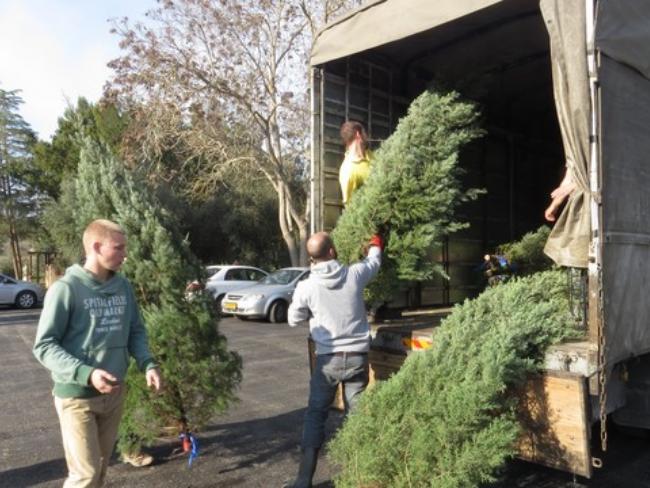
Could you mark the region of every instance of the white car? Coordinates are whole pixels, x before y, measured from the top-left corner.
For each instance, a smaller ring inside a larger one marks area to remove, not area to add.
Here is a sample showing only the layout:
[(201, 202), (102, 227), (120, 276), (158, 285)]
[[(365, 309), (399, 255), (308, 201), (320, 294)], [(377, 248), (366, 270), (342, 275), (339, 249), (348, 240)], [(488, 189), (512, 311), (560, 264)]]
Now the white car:
[(44, 289), (37, 284), (25, 281), (17, 280), (0, 273), (0, 304), (5, 304), (14, 305), (19, 308), (26, 309), (32, 308), (42, 301), (44, 296)]
[(215, 299), (217, 310), (221, 310), (221, 301), (228, 292), (242, 288), (248, 287), (268, 276), (267, 272), (258, 268), (249, 266), (233, 265), (219, 265), (217, 266), (207, 266), (206, 269), (208, 275), (208, 279), (205, 286), (205, 290)]
[(284, 268), (276, 271), (255, 285), (228, 293), (222, 302), (222, 312), (232, 314), (242, 319), (251, 318), (265, 318), (274, 323), (286, 322), (288, 309), (294, 291), (298, 283), (309, 277), (310, 269), (302, 267)]

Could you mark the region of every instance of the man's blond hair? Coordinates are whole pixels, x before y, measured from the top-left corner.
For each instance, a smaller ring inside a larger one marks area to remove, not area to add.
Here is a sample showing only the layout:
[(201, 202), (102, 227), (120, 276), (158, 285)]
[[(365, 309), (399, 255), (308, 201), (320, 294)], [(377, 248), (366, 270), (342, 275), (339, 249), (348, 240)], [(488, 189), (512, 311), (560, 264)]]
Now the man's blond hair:
[(125, 235), (125, 232), (120, 225), (112, 221), (105, 219), (96, 219), (87, 226), (83, 234), (83, 244), (86, 254), (91, 250), (94, 242), (100, 241), (102, 242), (112, 237), (112, 235), (116, 233)]

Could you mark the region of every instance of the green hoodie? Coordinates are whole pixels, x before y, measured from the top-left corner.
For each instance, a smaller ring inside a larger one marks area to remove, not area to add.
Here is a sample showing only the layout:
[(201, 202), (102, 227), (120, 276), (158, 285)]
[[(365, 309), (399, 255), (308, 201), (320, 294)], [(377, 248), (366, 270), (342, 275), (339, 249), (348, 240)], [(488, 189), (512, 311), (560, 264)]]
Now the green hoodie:
[(129, 354), (136, 359), (139, 368), (143, 371), (156, 366), (148, 349), (146, 331), (139, 312), (131, 285), (123, 275), (117, 273), (104, 282), (97, 281), (90, 272), (78, 265), (66, 269), (65, 275), (51, 286), (46, 295), (33, 349), (34, 355), (51, 372), (54, 383), (54, 395), (60, 398), (87, 398), (100, 394), (89, 382), (91, 372), (96, 368), (102, 368), (123, 381), (128, 367)]

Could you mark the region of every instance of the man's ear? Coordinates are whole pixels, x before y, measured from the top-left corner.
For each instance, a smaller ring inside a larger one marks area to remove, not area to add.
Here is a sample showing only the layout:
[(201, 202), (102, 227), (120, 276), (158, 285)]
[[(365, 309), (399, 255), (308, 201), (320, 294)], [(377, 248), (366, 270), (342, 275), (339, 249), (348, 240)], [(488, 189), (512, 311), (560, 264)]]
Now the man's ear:
[(98, 254), (100, 253), (100, 249), (102, 245), (102, 243), (98, 241), (94, 241), (92, 245), (92, 250), (93, 248), (94, 253)]

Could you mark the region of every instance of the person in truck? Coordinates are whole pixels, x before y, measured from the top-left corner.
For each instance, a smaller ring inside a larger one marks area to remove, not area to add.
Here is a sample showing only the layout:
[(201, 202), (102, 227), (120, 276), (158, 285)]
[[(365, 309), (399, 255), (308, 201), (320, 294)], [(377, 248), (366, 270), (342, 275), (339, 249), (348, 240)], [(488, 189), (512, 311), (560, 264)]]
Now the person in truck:
[(295, 291), (288, 313), (288, 324), (293, 327), (308, 321), (311, 336), (315, 344), (316, 361), (311, 378), (308, 405), (304, 420), (301, 448), (302, 454), (297, 476), (294, 482), (285, 486), (293, 488), (310, 488), (316, 466), (319, 451), (323, 443), (325, 422), (339, 384), (343, 385), (343, 396), (346, 413), (354, 407), (368, 383), (368, 353), (370, 345), (370, 332), (363, 297), (363, 290), (380, 268), (383, 245), (382, 238), (378, 235), (372, 236), (365, 260), (346, 267), (337, 261), (337, 254), (333, 241), (327, 233), (321, 231), (311, 236), (307, 243), (307, 250), (312, 264), (309, 278), (299, 283)]
[(354, 121), (347, 121), (340, 127), (340, 135), (345, 147), (345, 156), (339, 170), (339, 181), (341, 189), (343, 205), (347, 205), (353, 193), (363, 185), (370, 173), (370, 169), (372, 153), (369, 149), (368, 135), (364, 127), (360, 122)]

